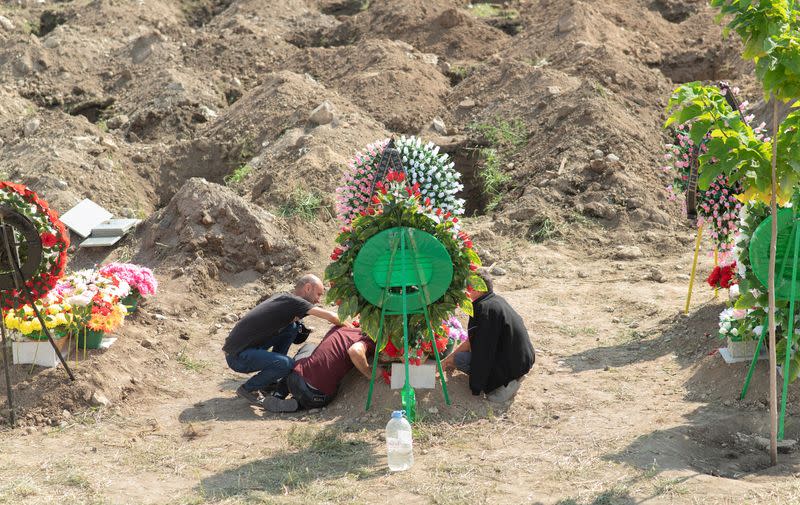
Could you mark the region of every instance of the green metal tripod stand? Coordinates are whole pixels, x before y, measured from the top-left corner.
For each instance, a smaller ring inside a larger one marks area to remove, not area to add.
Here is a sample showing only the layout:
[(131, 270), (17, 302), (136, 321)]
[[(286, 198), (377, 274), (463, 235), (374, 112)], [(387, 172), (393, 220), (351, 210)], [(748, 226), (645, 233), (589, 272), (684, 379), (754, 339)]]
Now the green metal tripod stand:
[[(786, 347), (783, 371), (783, 383), (779, 416), (778, 439), (784, 440), (784, 425), (786, 410), (787, 393), (790, 373), (791, 355), (794, 327), (795, 302), (800, 288), (797, 282), (798, 257), (800, 253), (800, 221), (795, 208), (785, 208), (779, 210), (777, 217), (778, 234), (776, 247), (777, 251), (776, 257), (775, 300), (789, 300), (789, 317), (786, 335)], [(749, 250), (751, 265), (756, 276), (765, 288), (768, 286), (768, 269), (772, 216), (768, 216), (758, 227), (752, 237)], [(742, 389), (740, 400), (746, 396), (767, 331), (768, 318), (764, 318), (763, 328)]]
[(379, 353), (390, 336), (384, 334), (386, 316), (402, 315), (404, 363), (405, 367), (405, 382), (401, 392), (402, 405), (408, 419), (413, 422), (416, 416), (416, 399), (414, 389), (410, 386), (408, 357), (409, 339), (409, 314), (423, 314), (426, 322), (427, 337), (431, 342), (436, 360), (445, 403), (451, 405), (439, 354), (436, 344), (428, 306), (443, 296), (451, 283), (453, 275), (452, 261), (445, 247), (432, 235), (419, 229), (408, 227), (395, 227), (380, 232), (367, 241), (354, 262), (353, 275), (356, 287), (363, 297), (382, 311), (365, 411), (370, 409), (376, 374)]

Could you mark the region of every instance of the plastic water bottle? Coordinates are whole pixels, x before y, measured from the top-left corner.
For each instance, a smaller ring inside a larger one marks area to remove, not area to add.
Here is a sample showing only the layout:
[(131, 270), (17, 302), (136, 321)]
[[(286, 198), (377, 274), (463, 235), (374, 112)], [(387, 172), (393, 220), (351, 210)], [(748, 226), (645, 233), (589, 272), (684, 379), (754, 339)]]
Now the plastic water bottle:
[(413, 455), (412, 434), (411, 425), (405, 417), (405, 411), (394, 411), (386, 427), (387, 460), (390, 471), (403, 471), (409, 469), (413, 464)]

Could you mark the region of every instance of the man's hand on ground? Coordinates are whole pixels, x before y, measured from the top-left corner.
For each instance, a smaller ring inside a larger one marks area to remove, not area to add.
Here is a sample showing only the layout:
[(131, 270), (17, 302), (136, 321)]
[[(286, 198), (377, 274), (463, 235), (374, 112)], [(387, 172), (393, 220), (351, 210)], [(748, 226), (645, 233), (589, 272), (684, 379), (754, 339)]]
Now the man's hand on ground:
[(454, 358), (454, 354), (451, 354), (443, 360), (441, 362), (443, 370), (448, 371), (454, 370), (455, 368)]

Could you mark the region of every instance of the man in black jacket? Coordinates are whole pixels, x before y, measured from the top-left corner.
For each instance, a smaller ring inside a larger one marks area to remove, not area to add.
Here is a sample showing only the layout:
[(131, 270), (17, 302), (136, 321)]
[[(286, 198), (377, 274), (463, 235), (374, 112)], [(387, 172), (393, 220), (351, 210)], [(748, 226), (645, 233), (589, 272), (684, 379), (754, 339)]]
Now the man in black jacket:
[(486, 273), (478, 273), (487, 285), (487, 291), (475, 291), (468, 287), (468, 294), (473, 303), (473, 315), (469, 320), (468, 329), (469, 339), (456, 348), (442, 363), (446, 369), (456, 368), (470, 375), (469, 386), (475, 396), (485, 391), (488, 401), (502, 402), (512, 398), (519, 388), (521, 379), (533, 366), (535, 359), (534, 351), (522, 319), (506, 300), (493, 292), (491, 279)]

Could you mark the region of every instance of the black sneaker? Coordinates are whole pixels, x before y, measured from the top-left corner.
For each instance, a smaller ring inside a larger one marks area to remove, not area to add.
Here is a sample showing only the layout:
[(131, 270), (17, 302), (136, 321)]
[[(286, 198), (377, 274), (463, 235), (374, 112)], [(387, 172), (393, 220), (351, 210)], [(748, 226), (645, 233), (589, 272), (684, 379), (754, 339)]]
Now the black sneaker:
[(249, 391), (245, 389), (244, 385), (242, 385), (237, 388), (236, 393), (239, 397), (243, 398), (252, 404), (257, 405), (261, 405), (263, 398), (258, 391)]
[(273, 384), (269, 384), (262, 388), (258, 390), (264, 397), (268, 396), (275, 393), (278, 389), (278, 383), (271, 383)]
[(299, 404), (294, 398), (284, 399), (274, 396), (269, 396), (264, 398), (262, 404), (265, 409), (271, 412), (279, 413), (284, 412), (295, 412), (299, 409)]

